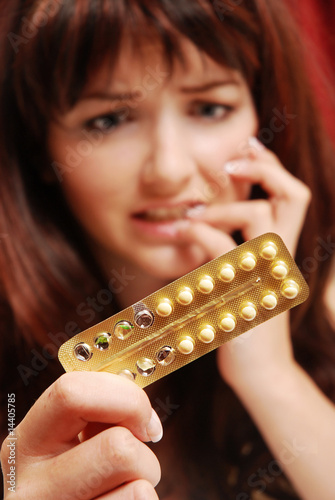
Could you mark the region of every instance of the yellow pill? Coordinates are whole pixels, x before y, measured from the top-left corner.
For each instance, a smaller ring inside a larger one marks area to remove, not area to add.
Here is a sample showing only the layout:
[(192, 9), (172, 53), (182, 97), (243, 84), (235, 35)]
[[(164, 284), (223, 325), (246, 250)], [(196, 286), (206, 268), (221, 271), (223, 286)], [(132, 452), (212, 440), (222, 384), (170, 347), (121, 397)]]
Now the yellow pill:
[(261, 304), (265, 309), (270, 310), (274, 309), (277, 306), (278, 302), (276, 295), (272, 293), (270, 293), (265, 295), (264, 295), (261, 301)]
[(169, 299), (165, 299), (161, 302), (160, 302), (156, 308), (156, 311), (159, 316), (165, 317), (170, 316), (173, 310), (173, 307)]
[(199, 340), (204, 343), (210, 343), (214, 340), (215, 336), (215, 330), (209, 325), (208, 325), (200, 331), (198, 335)]
[(194, 340), (190, 337), (186, 336), (188, 337), (183, 337), (179, 342), (177, 346), (178, 350), (183, 354), (189, 354), (193, 352), (194, 348)]
[(256, 318), (257, 312), (256, 307), (252, 304), (250, 303), (248, 303), (241, 308), (240, 314), (243, 319), (247, 321), (251, 321)]
[(231, 282), (235, 277), (235, 271), (234, 267), (229, 264), (226, 264), (220, 269), (219, 276), (222, 281), (227, 282)]
[(287, 276), (289, 271), (288, 267), (286, 263), (281, 261), (277, 261), (273, 266), (271, 270), (272, 276), (276, 279), (283, 279)]
[(211, 293), (214, 288), (214, 282), (212, 278), (208, 276), (204, 276), (199, 282), (197, 287), (200, 292), (206, 294), (207, 294)]
[(221, 329), (225, 331), (226, 332), (230, 332), (234, 330), (236, 326), (236, 320), (233, 315), (229, 314), (226, 314), (221, 320), (219, 325)]
[(281, 292), (284, 297), (288, 299), (292, 299), (296, 298), (299, 292), (299, 286), (295, 281), (291, 280), (286, 280), (288, 281), (284, 282), (281, 288)]
[(251, 271), (255, 268), (257, 261), (254, 255), (253, 254), (248, 252), (241, 257), (239, 264), (240, 268), (244, 270), (245, 271)]
[(263, 245), (260, 251), (260, 256), (267, 260), (272, 260), (277, 256), (278, 250), (277, 246), (272, 242), (267, 242), (267, 243)]
[(184, 289), (180, 291), (177, 297), (177, 301), (182, 305), (188, 305), (192, 303), (194, 297), (191, 289), (190, 289), (186, 287)]

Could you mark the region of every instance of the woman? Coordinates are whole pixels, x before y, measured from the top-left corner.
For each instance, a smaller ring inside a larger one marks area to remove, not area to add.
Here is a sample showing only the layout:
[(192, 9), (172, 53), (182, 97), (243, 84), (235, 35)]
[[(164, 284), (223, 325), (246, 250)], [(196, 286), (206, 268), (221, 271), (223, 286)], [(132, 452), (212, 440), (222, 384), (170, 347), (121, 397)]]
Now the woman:
[[(16, 492), (23, 498), (79, 498), (92, 499), (157, 498), (154, 488), (160, 478), (160, 462), (164, 476), (157, 490), (161, 498), (228, 498), (245, 500), (264, 493), (271, 498), (331, 498), (334, 492), (330, 471), (334, 453), (329, 445), (334, 434), (334, 336), (322, 301), (333, 249), (333, 162), (301, 65), (298, 40), (284, 8), (275, 1), (222, 2), (194, 1), (70, 1), (60, 2), (12, 2), (4, 6), (2, 64), (1, 226), (3, 251), (1, 255), (3, 328), (2, 367), (6, 383), (4, 406), (9, 394), (15, 393), (18, 423), (38, 396), (37, 402), (17, 427)], [(67, 374), (51, 384), (62, 372), (55, 358), (55, 347), (72, 335), (136, 301), (201, 264), (270, 229), (280, 234), (299, 264), (311, 287), (310, 301), (293, 313), (290, 328), (287, 314), (258, 327), (253, 334), (229, 344), (148, 389), (151, 405), (145, 393), (127, 380), (103, 373)], [(7, 439), (3, 446), (2, 462), (5, 474), (10, 473)], [(160, 441), (162, 432), (157, 412), (165, 424), (165, 438), (150, 450), (142, 441)], [(11, 498), (10, 483), (5, 486), (5, 498)], [(100, 293), (108, 288), (114, 295)]]

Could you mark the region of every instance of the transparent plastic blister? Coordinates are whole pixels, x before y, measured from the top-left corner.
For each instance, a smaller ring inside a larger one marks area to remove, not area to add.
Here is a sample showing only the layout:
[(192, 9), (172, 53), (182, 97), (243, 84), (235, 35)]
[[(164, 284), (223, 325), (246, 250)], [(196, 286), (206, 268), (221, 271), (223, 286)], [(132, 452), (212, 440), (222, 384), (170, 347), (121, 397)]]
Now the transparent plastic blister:
[(242, 244), (231, 251), (207, 263), (105, 320), (78, 334), (63, 344), (59, 350), (59, 358), (66, 371), (103, 371), (127, 377), (142, 387), (146, 386), (271, 318), (305, 301), (309, 293), (308, 287), (294, 260), (279, 236), (273, 233), (268, 233)]

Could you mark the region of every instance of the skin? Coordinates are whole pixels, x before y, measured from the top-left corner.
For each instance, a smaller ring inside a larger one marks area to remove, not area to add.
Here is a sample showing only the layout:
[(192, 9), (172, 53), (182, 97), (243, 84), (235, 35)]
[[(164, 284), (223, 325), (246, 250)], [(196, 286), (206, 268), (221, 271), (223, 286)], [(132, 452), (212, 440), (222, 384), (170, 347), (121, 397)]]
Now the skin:
[[(178, 62), (172, 75), (168, 73), (166, 65), (158, 53), (147, 48), (145, 57), (134, 59), (130, 47), (125, 48), (112, 77), (105, 66), (88, 86), (81, 101), (69, 112), (50, 125), (49, 143), (52, 156), (59, 164), (67, 165), (68, 151), (77, 151), (85, 128), (101, 133), (104, 115), (126, 108), (125, 117), (118, 126), (104, 130), (103, 137), (89, 156), (82, 157), (79, 165), (63, 175), (61, 185), (68, 202), (87, 234), (94, 251), (107, 270), (117, 262), (136, 275), (145, 273), (162, 282), (175, 278), (199, 266), (207, 260), (207, 251), (200, 246), (179, 241), (179, 226), (172, 227), (162, 236), (144, 234), (131, 223), (132, 215), (146, 207), (175, 205), (184, 202), (202, 202), (212, 207), (247, 198), (250, 190), (250, 182), (235, 182), (222, 170), (225, 162), (234, 158), (237, 152), (257, 130), (257, 117), (248, 87), (239, 74), (220, 66), (206, 58), (202, 58), (192, 45), (186, 44), (185, 50), (189, 63), (185, 70)], [(159, 84), (151, 78), (147, 80), (148, 68), (160, 68), (168, 75)], [(116, 103), (107, 98), (89, 97), (98, 94), (116, 94), (120, 96)], [(122, 95), (132, 93), (134, 98), (119, 102)], [(138, 97), (135, 93), (140, 88), (145, 89)], [(129, 59), (132, 63), (129, 70)]]
[[(148, 52), (147, 60), (134, 58), (129, 46), (124, 48), (112, 79), (105, 67), (89, 83), (82, 100), (49, 127), (49, 147), (52, 158), (62, 166), (61, 185), (71, 209), (86, 232), (87, 239), (107, 276), (110, 269), (124, 268), (137, 278), (117, 296), (121, 307), (125, 307), (173, 279), (237, 246), (229, 234), (237, 228), (247, 240), (269, 231), (280, 233), (293, 255), (311, 196), (307, 187), (288, 173), (275, 155), (250, 138), (257, 133), (257, 118), (250, 92), (241, 76), (201, 55), (185, 41), (187, 68), (176, 64), (173, 74), (146, 93), (145, 99), (123, 102), (91, 97), (97, 93), (129, 94), (145, 82), (154, 87), (152, 80), (145, 79), (147, 68), (165, 67), (157, 52)], [(143, 442), (161, 438), (161, 427), (144, 392), (132, 383), (119, 377), (101, 373), (70, 373), (62, 377), (43, 394), (16, 430), (19, 441), (17, 462), (21, 469), (16, 494), (6, 494), (5, 498), (30, 499), (59, 499), (58, 491), (63, 491), (66, 498), (75, 498), (82, 483), (86, 488), (81, 499), (157, 499), (154, 488), (160, 477), (159, 462)], [(334, 435), (334, 408), (293, 360), (287, 314), (282, 315), (218, 349), (218, 367), (220, 375), (237, 393), (303, 499), (331, 498), (333, 492), (331, 465), (335, 460), (328, 445)], [(205, 203), (206, 209), (197, 216), (171, 224), (164, 235), (141, 234), (133, 220), (133, 214), (148, 207), (164, 207), (193, 199)], [(82, 155), (76, 168), (69, 160), (68, 151), (77, 151), (84, 129), (102, 133), (89, 155)], [(117, 127), (104, 129), (105, 116), (121, 106), (125, 117)], [(268, 200), (247, 200), (253, 183), (260, 184), (268, 194)], [(300, 444), (299, 453), (290, 461), (284, 453), (284, 443), (293, 440)], [(93, 464), (106, 464), (97, 481), (88, 481)], [(3, 447), (2, 456), (6, 468), (6, 451)], [(211, 88), (194, 90), (194, 86)], [(320, 452), (308, 453), (316, 447)], [(224, 82), (214, 87), (213, 82)]]

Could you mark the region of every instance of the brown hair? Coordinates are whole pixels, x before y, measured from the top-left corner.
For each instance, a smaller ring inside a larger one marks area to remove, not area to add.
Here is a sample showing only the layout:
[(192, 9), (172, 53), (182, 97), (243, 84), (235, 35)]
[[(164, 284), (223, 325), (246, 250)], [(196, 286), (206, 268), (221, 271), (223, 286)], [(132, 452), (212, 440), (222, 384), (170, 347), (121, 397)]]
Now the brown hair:
[[(40, 171), (51, 162), (46, 149), (47, 125), (56, 110), (68, 109), (77, 101), (89, 77), (108, 56), (112, 69), (125, 36), (134, 41), (134, 50), (142, 45), (137, 43), (148, 37), (158, 40), (171, 67), (176, 57), (182, 58), (179, 42), (181, 36), (188, 38), (201, 50), (218, 62), (241, 71), (251, 89), (260, 120), (259, 138), (276, 153), (286, 168), (311, 188), (313, 198), (298, 247), (297, 260), (309, 283), (311, 292), (309, 302), (292, 313), (292, 333), (297, 358), (330, 398), (335, 399), (335, 338), (326, 316), (323, 301), (324, 290), (329, 274), (334, 237), (334, 205), (333, 184), (334, 160), (324, 134), (306, 77), (296, 32), (282, 2), (275, 0), (182, 0), (175, 2), (168, 0), (42, 0), (12, 0), (1, 7), (0, 118), (2, 122), (0, 140), (1, 197), (0, 231), (4, 236), (1, 241), (0, 268), (0, 300), (3, 330), (2, 363), (5, 371), (23, 361), (27, 345), (43, 344), (48, 340), (46, 332), (64, 331), (64, 325), (73, 320), (80, 329), (89, 325), (76, 312), (79, 304), (104, 284), (89, 252), (81, 245), (85, 238), (75, 223), (58, 187), (44, 184)], [(94, 318), (95, 322), (111, 314), (116, 306), (115, 302)], [(43, 377), (43, 384), (50, 383), (50, 379)]]

